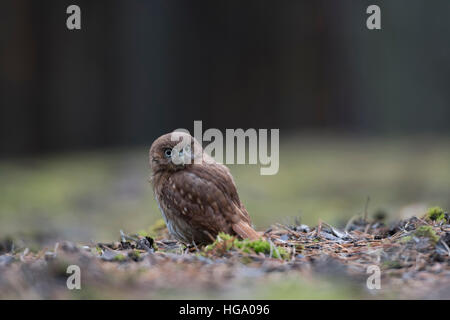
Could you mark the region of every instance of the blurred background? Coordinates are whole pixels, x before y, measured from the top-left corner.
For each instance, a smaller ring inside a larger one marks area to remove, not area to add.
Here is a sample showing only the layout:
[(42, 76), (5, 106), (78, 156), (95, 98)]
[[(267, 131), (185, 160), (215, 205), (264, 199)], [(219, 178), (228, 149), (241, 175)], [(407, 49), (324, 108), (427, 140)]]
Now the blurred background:
[[(369, 196), (369, 214), (384, 212), (391, 217), (422, 213), (429, 204), (450, 208), (450, 41), (449, 0), (342, 1), (141, 1), (137, 0), (119, 1), (7, 0), (0, 5), (0, 235), (21, 234), (43, 240), (54, 239), (106, 241), (116, 239), (120, 228), (129, 233), (147, 229), (160, 217), (148, 181), (148, 149), (155, 138), (177, 128), (193, 130), (193, 120), (203, 120), (203, 128), (280, 128), (280, 172), (273, 176), (259, 176), (259, 166), (231, 166), (240, 194), (258, 229), (264, 229), (273, 223), (293, 221), (294, 216), (313, 226), (320, 219), (343, 226), (349, 218), (362, 212)], [(71, 3), (81, 7), (81, 30), (71, 31), (66, 28), (66, 9)], [(372, 4), (380, 5), (382, 30), (368, 30), (366, 8)]]

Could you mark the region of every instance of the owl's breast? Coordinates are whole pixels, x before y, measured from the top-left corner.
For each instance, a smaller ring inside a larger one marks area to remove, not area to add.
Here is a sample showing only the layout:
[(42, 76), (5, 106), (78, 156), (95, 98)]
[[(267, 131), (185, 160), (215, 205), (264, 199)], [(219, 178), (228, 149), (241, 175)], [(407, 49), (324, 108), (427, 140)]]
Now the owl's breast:
[(170, 207), (170, 204), (165, 203), (164, 199), (159, 199), (159, 197), (155, 196), (156, 201), (167, 227), (170, 234), (176, 239), (183, 242), (190, 243), (195, 240), (193, 234), (192, 226), (175, 212), (173, 212), (174, 208)]

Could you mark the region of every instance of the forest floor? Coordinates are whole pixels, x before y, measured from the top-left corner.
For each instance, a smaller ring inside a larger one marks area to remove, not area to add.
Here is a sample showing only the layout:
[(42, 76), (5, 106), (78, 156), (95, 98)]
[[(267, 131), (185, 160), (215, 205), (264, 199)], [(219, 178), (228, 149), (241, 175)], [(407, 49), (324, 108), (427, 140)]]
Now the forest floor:
[[(266, 241), (250, 244), (232, 240), (225, 236), (211, 248), (189, 248), (170, 240), (165, 228), (158, 221), (161, 217), (149, 184), (148, 145), (133, 149), (99, 150), (0, 160), (0, 298), (107, 299), (111, 298), (212, 299), (309, 299), (450, 298), (448, 245), (450, 228), (448, 219), (437, 222), (424, 217), (427, 208), (436, 205), (450, 209), (450, 160), (449, 137), (415, 137), (380, 139), (314, 135), (286, 138), (280, 148), (280, 171), (274, 176), (262, 176), (258, 165), (230, 165), (240, 196), (257, 230), (265, 232)], [(69, 265), (79, 265), (81, 273), (81, 290), (67, 288)], [(368, 278), (377, 274), (374, 266), (379, 267), (381, 274), (381, 289), (368, 289)]]
[[(350, 220), (344, 230), (339, 230), (324, 222), (313, 228), (297, 223), (290, 225), (277, 224), (266, 230), (263, 239), (255, 241), (241, 240), (221, 233), (214, 243), (206, 247), (186, 246), (168, 238), (167, 231), (163, 224), (157, 224), (147, 233), (128, 235), (121, 232), (117, 243), (89, 243), (57, 242), (54, 247), (30, 250), (18, 239), (6, 238), (0, 244), (0, 298), (59, 299), (125, 298), (194, 299), (198, 298), (289, 299), (317, 298), (328, 299), (402, 299), (407, 298), (450, 299), (450, 223), (448, 213), (436, 210), (420, 218), (414, 217), (386, 225), (380, 220), (367, 221), (362, 217)], [(71, 264), (80, 267), (80, 289), (69, 290), (67, 283), (76, 285), (68, 269)]]

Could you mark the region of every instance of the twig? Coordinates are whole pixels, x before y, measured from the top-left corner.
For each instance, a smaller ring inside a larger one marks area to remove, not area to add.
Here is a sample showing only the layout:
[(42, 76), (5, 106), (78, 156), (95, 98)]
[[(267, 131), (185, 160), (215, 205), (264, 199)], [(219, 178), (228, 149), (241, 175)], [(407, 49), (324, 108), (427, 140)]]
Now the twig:
[(121, 230), (120, 229), (121, 241), (122, 242), (126, 242), (126, 240), (124, 232)]
[(358, 214), (359, 215), (355, 215), (349, 219), (345, 227), (344, 231), (347, 232), (350, 227), (355, 219), (360, 215)]
[(364, 221), (367, 222), (368, 210), (368, 208), (370, 200), (370, 196), (368, 196), (365, 204), (364, 215)]
[(450, 255), (450, 249), (448, 245), (447, 245), (441, 238), (440, 241), (447, 250), (449, 257)]
[(364, 233), (365, 234), (367, 234), (372, 224), (373, 223), (368, 223), (365, 228)]
[(273, 248), (277, 254), (277, 257), (280, 258), (281, 258), (281, 256), (277, 248), (269, 238), (268, 241), (270, 244), (270, 257), (273, 257)]
[(322, 227), (322, 221), (320, 218), (319, 221), (316, 231), (316, 237), (320, 237), (320, 235)]
[(28, 247), (26, 248), (25, 249), (22, 253), (21, 252), (20, 259), (22, 262), (26, 262), (24, 258), (29, 252), (29, 248)]
[(126, 240), (137, 242), (139, 242), (137, 241), (140, 240), (135, 238), (125, 234), (121, 229), (120, 232), (122, 242), (126, 242)]
[(281, 224), (276, 223), (278, 224), (275, 225), (287, 231), (297, 237), (299, 238), (302, 236), (299, 233)]

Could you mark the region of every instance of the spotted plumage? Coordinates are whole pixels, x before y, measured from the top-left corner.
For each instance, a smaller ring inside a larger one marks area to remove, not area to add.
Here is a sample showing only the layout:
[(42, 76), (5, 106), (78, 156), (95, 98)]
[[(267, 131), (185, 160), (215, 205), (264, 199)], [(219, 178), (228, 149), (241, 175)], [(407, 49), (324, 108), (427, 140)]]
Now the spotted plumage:
[[(243, 238), (255, 239), (259, 237), (257, 232), (252, 228), (250, 218), (244, 206), (240, 201), (233, 178), (226, 166), (217, 163), (203, 151), (200, 144), (192, 137), (186, 134), (179, 134), (179, 138), (172, 140), (172, 134), (166, 134), (155, 140), (150, 149), (150, 163), (152, 171), (151, 178), (155, 197), (171, 235), (177, 240), (187, 243), (205, 244), (213, 241), (219, 232), (237, 235)], [(181, 162), (173, 163), (174, 154), (180, 158)]]

